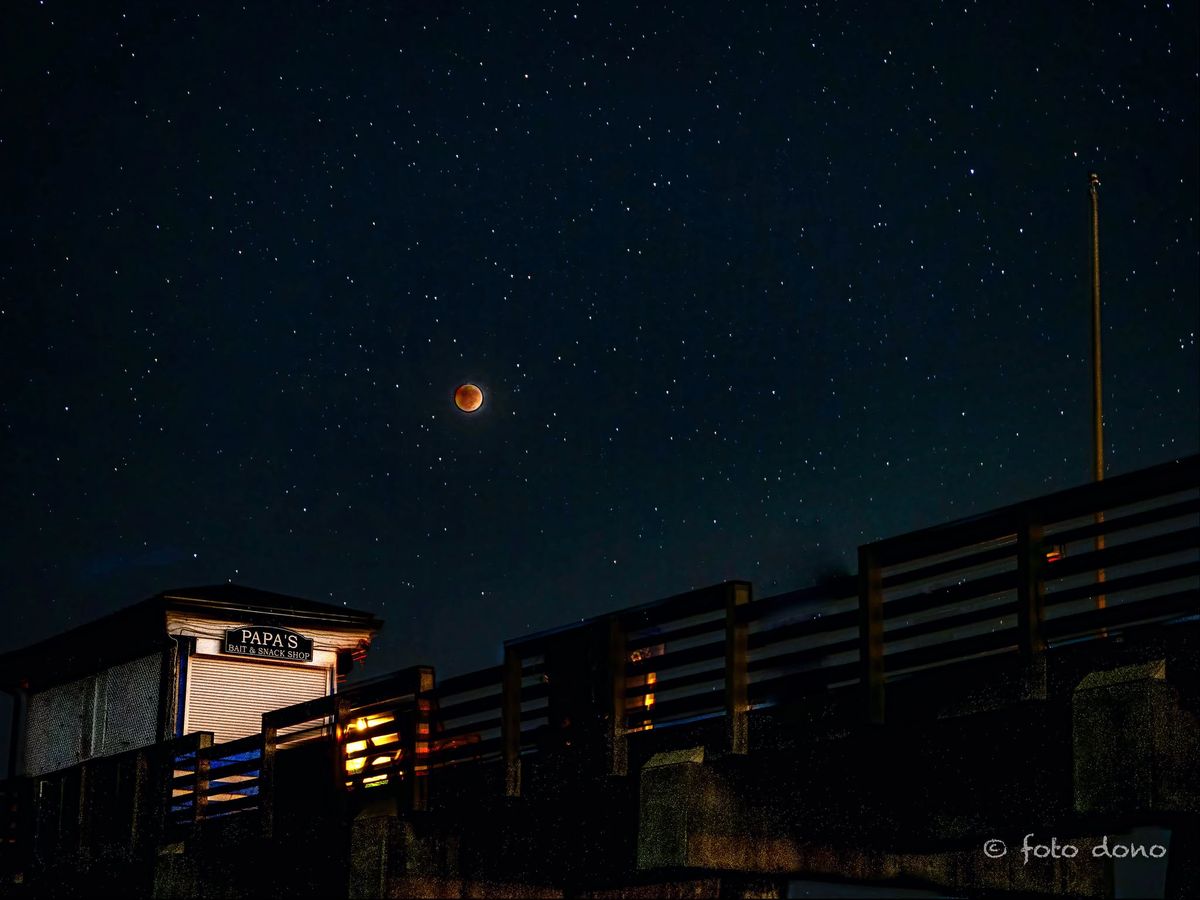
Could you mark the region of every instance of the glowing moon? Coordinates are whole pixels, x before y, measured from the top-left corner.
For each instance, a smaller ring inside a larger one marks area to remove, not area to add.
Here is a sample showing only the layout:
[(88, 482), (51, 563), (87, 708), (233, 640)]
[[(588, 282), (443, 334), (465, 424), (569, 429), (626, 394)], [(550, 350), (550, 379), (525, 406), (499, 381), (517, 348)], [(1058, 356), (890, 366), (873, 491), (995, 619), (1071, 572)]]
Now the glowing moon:
[(478, 410), (483, 404), (483, 394), (480, 388), (473, 384), (468, 383), (459, 386), (455, 392), (454, 401), (457, 407), (464, 412), (472, 413)]

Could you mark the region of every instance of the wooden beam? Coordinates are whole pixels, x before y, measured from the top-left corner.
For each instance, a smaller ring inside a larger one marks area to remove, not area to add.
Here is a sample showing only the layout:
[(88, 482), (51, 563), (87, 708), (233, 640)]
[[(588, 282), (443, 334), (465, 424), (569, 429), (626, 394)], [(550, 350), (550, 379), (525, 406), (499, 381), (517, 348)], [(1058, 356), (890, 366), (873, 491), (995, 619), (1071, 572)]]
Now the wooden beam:
[[(264, 714), (262, 732), (262, 745), (259, 774), (260, 824), (263, 837), (271, 838), (274, 832), (275, 818), (275, 770), (278, 734), (278, 729)], [(340, 790), (342, 780), (334, 782)]]
[(882, 572), (874, 545), (862, 545), (858, 550), (859, 586), (860, 674), (866, 718), (870, 724), (883, 724), (885, 715), (884, 621), (883, 606)]
[(193, 823), (198, 825), (204, 818), (207, 804), (207, 797), (209, 786), (209, 769), (210, 763), (208, 751), (213, 744), (213, 732), (201, 732), (196, 734), (195, 767), (195, 781), (193, 787)]
[(333, 784), (342, 790), (349, 777), (346, 770), (346, 757), (347, 731), (350, 723), (353, 700), (344, 694), (331, 695), (333, 702), (332, 707), (332, 732), (334, 737), (331, 754), (332, 764)]
[(1042, 526), (1028, 508), (1018, 528), (1018, 644), (1023, 657), (1030, 660), (1043, 653), (1046, 647), (1043, 631), (1045, 591), (1043, 576), (1045, 557)]
[(743, 617), (738, 615), (739, 609), (751, 601), (751, 585), (746, 582), (730, 582), (726, 586), (726, 604), (725, 627), (726, 640), (725, 659), (725, 694), (727, 742), (730, 753), (741, 755), (748, 752), (748, 711), (747, 641), (748, 626)]
[(429, 757), (432, 735), (432, 701), (428, 695), (434, 688), (435, 678), (433, 666), (419, 666), (411, 670), (413, 702), (412, 729), (411, 734), (404, 735), (406, 755), (408, 759), (406, 783), (404, 793), (404, 807), (410, 811), (422, 811), (427, 809), (429, 797)]
[(608, 712), (607, 757), (608, 775), (627, 775), (626, 696), (626, 665), (628, 653), (625, 631), (618, 616), (614, 615), (608, 619), (608, 649), (607, 672), (610, 704)]
[(505, 647), (503, 667), (501, 725), (504, 763), (505, 767), (505, 796), (518, 798), (521, 794), (521, 708), (522, 652), (515, 647)]

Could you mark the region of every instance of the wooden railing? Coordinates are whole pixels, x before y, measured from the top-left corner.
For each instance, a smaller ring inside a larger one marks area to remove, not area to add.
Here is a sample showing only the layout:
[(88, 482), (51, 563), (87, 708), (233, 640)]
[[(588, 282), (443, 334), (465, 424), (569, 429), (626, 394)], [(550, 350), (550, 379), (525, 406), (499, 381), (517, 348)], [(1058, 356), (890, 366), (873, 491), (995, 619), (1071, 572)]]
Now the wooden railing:
[(1200, 597), (1200, 456), (1190, 458), (996, 510), (978, 517), (861, 546), (858, 572), (800, 591), (754, 600), (748, 582), (732, 581), (609, 614), (551, 632), (506, 643), (502, 664), (435, 682), (433, 668), (417, 667), (346, 687), (343, 692), (264, 714), (262, 733), (216, 746), (206, 732), (37, 778), (39, 800), (32, 800), (32, 780), (15, 779), (0, 786), (0, 850), (11, 855), (28, 822), (30, 857), (56, 858), (65, 852), (108, 853), (105, 834), (135, 836), (155, 831), (138, 817), (161, 807), (165, 833), (177, 837), (204, 823), (257, 811), (266, 834), (271, 832), (279, 754), (308, 747), (297, 770), (307, 779), (310, 757), (334, 768), (314, 773), (338, 798), (365, 796), (376, 787), (395, 792), (403, 809), (426, 809), (432, 783), (468, 785), (465, 796), (479, 796), (480, 784), (513, 797), (527, 792), (531, 765), (577, 776), (625, 774), (631, 746), (642, 753), (674, 738), (723, 741), (726, 752), (747, 753), (753, 715), (834, 700), (868, 722), (885, 721), (889, 686), (951, 683), (959, 666), (1009, 655), (1020, 668), (1073, 643), (1113, 639), (1140, 628), (1197, 616)]
[(212, 744), (212, 732), (199, 732), (177, 739), (170, 746), (169, 798), (166, 817), (168, 830), (177, 832), (203, 822), (241, 813), (256, 811), (260, 808), (260, 781), (263, 757), (263, 736), (259, 734), (220, 744)]
[[(734, 684), (740, 679), (727, 657), (731, 635), (741, 633), (744, 642), (745, 624), (741, 617), (729, 615), (732, 608), (749, 600), (750, 584), (738, 582), (686, 594), (618, 614), (625, 641), (624, 723), (627, 734), (659, 729), (729, 713), (725, 684)], [(742, 646), (740, 664), (744, 686), (745, 650)]]
[(866, 545), (859, 550), (860, 675), (869, 720), (884, 721), (886, 684), (921, 672), (1010, 652), (1033, 660), (1050, 647), (1066, 642), (1103, 638), (1132, 627), (1170, 620), (1196, 610), (1200, 587), (1200, 467), (1193, 457), (1001, 509), (975, 518)]
[(352, 686), (339, 693), (263, 714), (263, 739), (266, 763), (264, 779), (272, 785), (277, 754), (322, 739), (332, 738), (337, 746), (334, 777), (350, 790), (403, 786), (408, 808), (423, 809), (429, 768), (432, 724), (432, 703), (427, 695), (433, 688), (432, 668), (416, 667)]
[(742, 612), (750, 626), (749, 645), (750, 703), (754, 709), (784, 706), (798, 698), (843, 691), (857, 686), (859, 679), (859, 602), (856, 577), (843, 576), (827, 580), (816, 587), (763, 599), (750, 605)]
[[(813, 698), (860, 697), (861, 719), (883, 722), (887, 685), (988, 657), (1009, 654), (1028, 663), (1060, 644), (1114, 636), (1123, 630), (1194, 614), (1200, 592), (1200, 461), (1191, 458), (1004, 508), (982, 516), (862, 546), (858, 572), (800, 591), (754, 600), (748, 582), (727, 582), (506, 644), (503, 664), (436, 682), (429, 666), (409, 669), (264, 716), (262, 781), (269, 786), (275, 753), (318, 739), (336, 742), (336, 777), (351, 793), (388, 786), (398, 789), (407, 809), (426, 807), (431, 779), (458, 779), (464, 771), (489, 771), (508, 796), (522, 795), (524, 766), (547, 755), (571, 755), (568, 771), (624, 774), (631, 741), (653, 741), (675, 728), (722, 719), (726, 751), (745, 754), (752, 711), (783, 708)], [(176, 776), (177, 812), (209, 817), (215, 801), (230, 812), (254, 806), (251, 788), (231, 797), (227, 783), (212, 791), (214, 748), (197, 748), (195, 760), (211, 768)], [(250, 762), (223, 763), (222, 772), (249, 774)], [(186, 790), (193, 782), (206, 786), (188, 808)]]
[[(753, 601), (748, 582), (730, 582), (620, 611), (556, 631), (506, 643), (503, 664), (452, 678), (419, 691), (400, 676), (348, 689), (338, 700), (350, 789), (449, 773), (465, 766), (501, 766), (505, 793), (521, 795), (523, 765), (540, 754), (572, 750), (574, 771), (625, 772), (629, 740), (653, 740), (669, 729), (723, 717), (727, 751), (746, 753), (751, 712), (819, 698), (861, 695), (861, 718), (879, 723), (884, 717), (886, 684), (1006, 652), (1030, 662), (1059, 644), (1113, 636), (1120, 631), (1195, 613), (1200, 594), (1200, 466), (1194, 457), (997, 510), (989, 514), (860, 547), (858, 574), (835, 578), (813, 588)], [(381, 735), (398, 748), (425, 745), (423, 765), (405, 765), (403, 751), (388, 757), (373, 741)]]

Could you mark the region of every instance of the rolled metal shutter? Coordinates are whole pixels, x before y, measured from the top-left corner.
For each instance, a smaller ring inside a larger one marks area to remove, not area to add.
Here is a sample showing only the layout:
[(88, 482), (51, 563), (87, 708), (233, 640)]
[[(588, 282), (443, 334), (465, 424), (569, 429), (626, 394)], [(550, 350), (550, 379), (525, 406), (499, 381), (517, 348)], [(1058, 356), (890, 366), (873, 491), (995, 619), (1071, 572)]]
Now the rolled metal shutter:
[(189, 659), (185, 704), (184, 732), (213, 731), (213, 743), (222, 743), (260, 732), (262, 713), (327, 695), (329, 691), (329, 669), (321, 667), (302, 667), (195, 656)]

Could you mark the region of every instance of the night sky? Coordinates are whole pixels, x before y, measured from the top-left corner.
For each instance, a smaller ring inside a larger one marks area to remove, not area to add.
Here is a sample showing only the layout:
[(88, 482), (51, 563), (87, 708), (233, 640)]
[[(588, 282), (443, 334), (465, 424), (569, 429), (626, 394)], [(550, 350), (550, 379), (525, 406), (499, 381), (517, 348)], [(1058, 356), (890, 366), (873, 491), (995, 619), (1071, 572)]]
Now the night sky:
[[(764, 597), (852, 568), (858, 544), (1088, 481), (1090, 474), (1090, 170), (1100, 172), (1108, 472), (1114, 475), (1198, 451), (1198, 22), (1195, 2), (1095, 5), (1069, 3), (751, 4), (298, 3), (108, 4), (6, 2), (0, 49), (0, 225), (0, 586), (0, 651), (23, 645), (172, 587), (229, 581), (373, 611), (387, 621), (367, 670), (431, 662), (443, 676), (495, 663), (503, 639), (729, 578), (749, 578)], [(452, 401), (464, 381), (484, 389), (484, 407), (466, 415)]]

